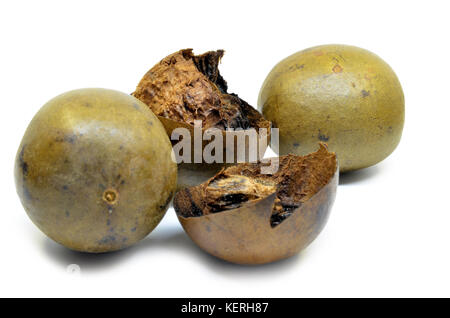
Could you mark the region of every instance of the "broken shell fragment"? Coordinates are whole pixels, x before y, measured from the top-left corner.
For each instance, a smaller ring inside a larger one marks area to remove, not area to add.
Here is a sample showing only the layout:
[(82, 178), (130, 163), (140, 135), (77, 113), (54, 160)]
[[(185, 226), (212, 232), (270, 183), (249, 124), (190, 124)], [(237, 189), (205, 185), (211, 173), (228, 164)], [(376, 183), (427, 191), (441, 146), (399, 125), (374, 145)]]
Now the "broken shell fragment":
[[(251, 129), (256, 129), (258, 148), (260, 144), (260, 130), (264, 130), (267, 137), (267, 142), (261, 146), (265, 150), (269, 141), (271, 123), (263, 118), (259, 112), (235, 94), (227, 93), (227, 84), (219, 72), (218, 65), (224, 53), (224, 50), (211, 51), (201, 55), (194, 55), (191, 49), (184, 49), (170, 55), (162, 60), (146, 73), (139, 83), (133, 95), (146, 104), (158, 117), (165, 128), (170, 138), (176, 128), (184, 128), (189, 132), (191, 140), (191, 147), (190, 163), (211, 163), (202, 158), (194, 161), (194, 140), (196, 121), (201, 121), (199, 128), (203, 137), (209, 129), (218, 129), (222, 134), (222, 156), (214, 163), (223, 163), (227, 161), (226, 154), (232, 151), (233, 155), (229, 163), (238, 162), (237, 151), (245, 151), (245, 162), (249, 162), (249, 141), (240, 150), (235, 143), (227, 145), (226, 140), (229, 129), (238, 130), (232, 132), (233, 136), (245, 135)], [(210, 142), (202, 138), (201, 153)], [(258, 155), (265, 152), (258, 150)]]
[(245, 264), (259, 264), (271, 262), (290, 257), (308, 246), (318, 235), (326, 224), (335, 196), (338, 180), (338, 165), (335, 154), (328, 151), (324, 144), (320, 144), (319, 150), (306, 156), (288, 155), (271, 159), (272, 173), (264, 174), (262, 169), (267, 163), (244, 163), (225, 168), (206, 182), (194, 187), (186, 188), (177, 193), (174, 199), (174, 206), (179, 220), (186, 232), (197, 245), (207, 252), (217, 257), (234, 263)]

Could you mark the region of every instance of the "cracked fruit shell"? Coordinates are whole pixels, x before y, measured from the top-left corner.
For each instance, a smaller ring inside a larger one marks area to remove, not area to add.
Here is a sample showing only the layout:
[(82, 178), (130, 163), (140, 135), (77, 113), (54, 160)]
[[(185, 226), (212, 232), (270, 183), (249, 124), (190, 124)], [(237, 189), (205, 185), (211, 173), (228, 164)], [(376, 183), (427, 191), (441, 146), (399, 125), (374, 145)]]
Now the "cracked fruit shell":
[(314, 240), (326, 224), (335, 197), (338, 180), (338, 166), (335, 154), (329, 152), (322, 143), (319, 150), (305, 156), (288, 155), (272, 159), (272, 167), (263, 173), (262, 167), (268, 163), (244, 163), (226, 168), (204, 183), (197, 186), (183, 189), (174, 196), (174, 208), (185, 231), (197, 245), (210, 254), (233, 263), (248, 264), (259, 264), (271, 262), (289, 257), (299, 252)]
[(264, 116), (279, 128), (279, 151), (281, 155), (292, 153), (302, 155), (313, 151), (318, 141), (326, 142), (331, 150), (337, 154), (341, 171), (349, 171), (363, 168), (376, 164), (393, 152), (400, 140), (404, 123), (405, 112), (403, 91), (397, 77), (389, 65), (376, 55), (366, 50), (352, 46), (342, 45), (324, 45), (298, 52), (281, 61), (274, 67), (265, 80), (260, 91), (258, 105)]
[[(190, 162), (179, 166), (180, 171), (179, 186), (198, 184), (198, 180), (206, 180), (204, 176), (212, 177), (220, 168), (220, 162), (225, 162), (225, 154), (232, 149), (227, 150), (226, 137), (231, 135), (224, 130), (228, 129), (243, 130), (242, 132), (233, 132), (233, 134), (242, 135), (249, 129), (254, 128), (260, 137), (260, 129), (265, 129), (269, 143), (271, 123), (263, 118), (259, 112), (235, 94), (227, 92), (228, 88), (226, 82), (221, 75), (218, 68), (219, 63), (224, 54), (223, 50), (212, 51), (199, 55), (194, 55), (191, 49), (184, 49), (167, 56), (147, 72), (141, 80), (132, 95), (148, 105), (151, 110), (156, 114), (166, 129), (168, 135), (172, 136), (173, 131), (178, 128), (185, 128), (191, 135), (191, 149), (194, 149), (194, 121), (202, 121), (197, 130), (204, 134), (211, 129), (221, 130), (223, 143), (223, 156), (219, 161), (219, 165), (213, 165), (202, 160), (194, 163), (193, 150), (191, 153)], [(246, 156), (245, 161), (249, 161), (248, 154), (249, 144), (245, 144)], [(233, 150), (235, 155), (233, 162), (237, 161), (237, 149), (234, 144)], [(202, 152), (210, 141), (203, 140)], [(175, 150), (175, 156), (179, 155)]]
[(163, 126), (147, 106), (132, 96), (116, 91), (104, 89), (79, 89), (57, 96), (42, 107), (29, 124), (21, 143), (15, 161), (15, 177), (17, 192), (28, 215), (38, 228), (53, 240), (73, 250), (97, 253), (117, 250), (130, 246), (145, 237), (159, 222), (165, 213), (176, 187), (177, 167), (171, 159), (171, 145)]

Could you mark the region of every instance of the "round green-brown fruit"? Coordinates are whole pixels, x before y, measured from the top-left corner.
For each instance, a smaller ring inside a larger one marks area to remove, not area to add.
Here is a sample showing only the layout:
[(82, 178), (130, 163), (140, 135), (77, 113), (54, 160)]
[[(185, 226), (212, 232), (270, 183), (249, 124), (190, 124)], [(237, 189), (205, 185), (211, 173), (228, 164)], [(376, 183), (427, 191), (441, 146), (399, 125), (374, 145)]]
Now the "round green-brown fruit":
[(261, 88), (258, 101), (258, 107), (266, 119), (272, 121), (273, 125), (279, 129), (279, 154), (284, 155), (290, 153), (304, 155), (317, 149), (318, 142), (326, 142), (330, 150), (337, 153), (341, 172), (355, 170), (371, 166), (381, 161), (394, 151), (400, 140), (404, 123), (405, 112), (403, 91), (397, 77), (389, 65), (376, 55), (366, 50), (357, 47), (345, 45), (324, 45), (307, 49), (296, 53), (279, 62), (268, 75)]
[(51, 100), (39, 110), (27, 128), (16, 157), (15, 166), (15, 177), (17, 192), (28, 215), (38, 228), (55, 241), (73, 250), (96, 253), (114, 251), (130, 246), (143, 238), (153, 230), (163, 217), (176, 187), (177, 166), (171, 159), (171, 145), (163, 126), (147, 106), (132, 96), (112, 90), (102, 89), (81, 89), (64, 93)]

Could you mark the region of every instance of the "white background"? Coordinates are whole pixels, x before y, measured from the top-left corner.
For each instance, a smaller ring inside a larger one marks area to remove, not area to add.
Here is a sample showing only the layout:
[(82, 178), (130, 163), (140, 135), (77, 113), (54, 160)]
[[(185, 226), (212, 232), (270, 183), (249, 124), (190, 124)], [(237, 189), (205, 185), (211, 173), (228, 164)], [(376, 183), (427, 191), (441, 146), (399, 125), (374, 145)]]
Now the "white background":
[[(450, 82), (449, 7), (446, 1), (261, 1), (165, 1), (3, 1), (0, 5), (0, 52), (1, 128), (0, 296), (151, 296), (209, 297), (380, 296), (450, 296), (450, 228), (448, 150), (450, 103)], [(406, 99), (406, 120), (403, 137), (397, 150), (382, 163), (362, 171), (342, 176), (335, 204), (328, 224), (317, 240), (299, 255), (278, 263), (253, 267), (233, 265), (216, 259), (200, 251), (184, 234), (172, 208), (155, 231), (137, 245), (121, 252), (103, 255), (86, 255), (69, 251), (46, 238), (29, 220), (16, 195), (13, 177), (14, 158), (22, 136), (31, 118), (46, 101), (63, 92), (81, 87), (106, 87), (130, 93), (147, 70), (165, 56), (182, 48), (193, 47), (196, 53), (222, 48), (227, 51), (220, 68), (231, 89), (255, 107), (260, 87), (266, 75), (279, 60), (301, 49), (327, 43), (351, 44), (371, 50), (387, 61), (396, 72), (403, 86)], [(81, 275), (68, 274), (66, 269), (69, 264), (79, 264)]]

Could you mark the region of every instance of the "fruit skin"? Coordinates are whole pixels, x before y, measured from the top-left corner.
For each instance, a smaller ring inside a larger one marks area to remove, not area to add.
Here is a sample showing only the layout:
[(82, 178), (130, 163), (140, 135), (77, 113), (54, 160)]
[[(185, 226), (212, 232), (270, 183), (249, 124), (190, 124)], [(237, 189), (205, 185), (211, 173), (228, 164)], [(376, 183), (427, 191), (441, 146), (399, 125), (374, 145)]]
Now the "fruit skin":
[[(185, 231), (188, 235), (201, 249), (214, 256), (233, 263), (251, 265), (269, 263), (293, 256), (308, 246), (320, 233), (326, 224), (334, 202), (339, 178), (339, 169), (335, 154), (333, 154), (334, 165), (323, 165), (327, 169), (332, 169), (328, 182), (299, 207), (286, 219), (275, 227), (271, 227), (271, 217), (276, 197), (276, 193), (243, 205), (235, 209), (205, 215), (186, 217), (186, 214), (199, 214), (199, 208), (197, 204), (202, 201), (202, 185), (183, 189), (174, 196), (173, 204), (179, 220)], [(324, 145), (320, 145), (317, 153), (325, 156), (329, 154)], [(244, 164), (238, 165), (244, 167)]]
[(326, 142), (330, 150), (336, 152), (339, 160), (341, 172), (360, 169), (376, 164), (393, 152), (400, 140), (404, 123), (405, 112), (403, 91), (397, 77), (389, 65), (376, 55), (366, 50), (357, 47), (344, 45), (324, 45), (307, 49), (296, 53), (279, 62), (268, 75), (261, 88), (258, 101), (258, 108), (268, 120), (272, 121), (273, 125), (279, 128), (279, 151), (281, 155), (291, 153), (303, 155), (315, 150), (319, 141)]
[(177, 166), (171, 159), (171, 145), (163, 126), (146, 105), (133, 97), (117, 91), (104, 89), (79, 89), (62, 94), (51, 100), (39, 110), (27, 128), (15, 159), (15, 177), (17, 192), (30, 218), (44, 233), (57, 242), (73, 250), (96, 253), (118, 250), (129, 246), (143, 238), (157, 225), (164, 215), (176, 187)]

